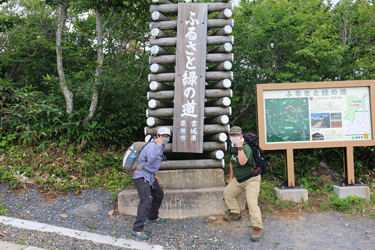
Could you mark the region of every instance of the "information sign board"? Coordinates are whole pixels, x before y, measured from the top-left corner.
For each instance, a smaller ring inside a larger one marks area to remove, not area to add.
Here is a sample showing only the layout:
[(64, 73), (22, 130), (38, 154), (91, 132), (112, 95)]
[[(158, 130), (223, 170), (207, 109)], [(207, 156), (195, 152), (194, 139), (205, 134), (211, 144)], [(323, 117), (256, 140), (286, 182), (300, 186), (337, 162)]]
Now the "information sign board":
[(355, 146), (374, 145), (373, 129), (374, 121), (374, 109), (371, 101), (374, 81), (349, 81), (347, 82), (296, 83), (278, 84), (257, 84), (259, 137), (262, 145), (266, 149), (306, 148), (343, 146), (348, 145)]
[(257, 84), (258, 133), (260, 147), (265, 150), (273, 150), (286, 149), (286, 167), (288, 187), (295, 187), (293, 150), (304, 148), (336, 148), (345, 147), (344, 167), (347, 185), (352, 185), (356, 183), (354, 176), (354, 165), (353, 148), (357, 146), (375, 146), (374, 134), (375, 114), (375, 79), (366, 81), (324, 82), (269, 84)]
[(263, 95), (265, 110), (264, 116), (266, 127), (266, 143), (287, 142), (326, 141), (365, 140), (372, 139), (370, 98), (369, 93), (369, 87), (350, 87), (346, 88), (323, 88), (307, 89), (285, 90), (274, 90), (264, 91)]

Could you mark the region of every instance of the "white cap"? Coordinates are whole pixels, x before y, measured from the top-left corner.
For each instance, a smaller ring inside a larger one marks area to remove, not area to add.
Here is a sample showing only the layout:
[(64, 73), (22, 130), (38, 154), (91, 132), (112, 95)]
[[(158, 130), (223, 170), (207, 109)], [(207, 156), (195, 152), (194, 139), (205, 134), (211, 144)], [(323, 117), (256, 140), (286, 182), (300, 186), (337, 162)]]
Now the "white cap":
[(162, 135), (162, 134), (166, 134), (171, 135), (170, 129), (166, 127), (160, 127), (157, 132), (157, 134)]

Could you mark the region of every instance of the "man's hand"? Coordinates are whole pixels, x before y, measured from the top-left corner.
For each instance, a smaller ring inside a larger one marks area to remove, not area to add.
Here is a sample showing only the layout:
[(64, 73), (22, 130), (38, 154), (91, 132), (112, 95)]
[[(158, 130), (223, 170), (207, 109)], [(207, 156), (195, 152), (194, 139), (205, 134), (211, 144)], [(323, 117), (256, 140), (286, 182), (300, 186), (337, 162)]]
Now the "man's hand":
[(243, 141), (242, 140), (238, 140), (236, 143), (237, 148), (238, 147), (242, 147), (243, 145)]
[(157, 145), (161, 146), (163, 142), (162, 139), (159, 138), (155, 141)]
[(233, 177), (230, 177), (228, 181), (228, 184), (232, 181)]
[(159, 179), (156, 175), (155, 178), (155, 179), (159, 184)]

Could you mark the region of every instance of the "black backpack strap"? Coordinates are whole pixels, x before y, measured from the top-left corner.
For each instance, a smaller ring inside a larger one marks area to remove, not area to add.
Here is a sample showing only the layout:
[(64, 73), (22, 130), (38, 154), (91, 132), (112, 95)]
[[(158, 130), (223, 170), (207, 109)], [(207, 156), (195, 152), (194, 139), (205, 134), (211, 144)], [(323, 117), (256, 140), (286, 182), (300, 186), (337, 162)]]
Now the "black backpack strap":
[(152, 133), (149, 140), (147, 141), (150, 142), (156, 137), (156, 134), (154, 133)]
[(232, 151), (232, 147), (230, 143), (228, 150), (230, 157), (233, 155), (231, 151)]

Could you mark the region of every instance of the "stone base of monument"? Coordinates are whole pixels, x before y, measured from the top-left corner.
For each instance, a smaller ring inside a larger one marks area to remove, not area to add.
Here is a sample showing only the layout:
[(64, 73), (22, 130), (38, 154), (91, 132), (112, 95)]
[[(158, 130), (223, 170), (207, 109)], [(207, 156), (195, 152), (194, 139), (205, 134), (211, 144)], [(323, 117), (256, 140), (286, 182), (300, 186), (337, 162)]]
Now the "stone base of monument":
[[(224, 187), (214, 187), (210, 188), (190, 189), (164, 189), (164, 199), (159, 211), (159, 216), (166, 218), (181, 219), (186, 218), (212, 215), (225, 213), (227, 208), (223, 199), (223, 193)], [(137, 191), (134, 189), (129, 189), (118, 194), (118, 206), (119, 212), (123, 214), (136, 215), (139, 202)], [(238, 199), (241, 204), (245, 202)]]
[(288, 200), (296, 202), (306, 202), (308, 199), (308, 191), (304, 188), (289, 188), (283, 189), (279, 187), (274, 187), (274, 189), (278, 198), (279, 199), (284, 200)]
[[(223, 196), (223, 191), (225, 187), (224, 178), (224, 174), (222, 169), (191, 169), (189, 170), (177, 170), (159, 171), (157, 175), (160, 180), (160, 184), (164, 191), (164, 199), (160, 208), (159, 213), (160, 217), (179, 219), (220, 214), (224, 214), (227, 209)], [(118, 206), (119, 212), (123, 214), (136, 215), (139, 202), (137, 191), (134, 189), (127, 189), (118, 194)], [(241, 209), (245, 209), (245, 196), (244, 193), (237, 198)]]
[(365, 185), (355, 186), (342, 186), (334, 185), (334, 191), (338, 196), (340, 198), (346, 198), (349, 196), (356, 196), (362, 198), (366, 198), (369, 202), (370, 200), (370, 189), (369, 187)]
[(225, 187), (224, 174), (223, 169), (190, 169), (188, 170), (173, 170), (159, 171), (157, 174), (160, 180), (160, 186), (164, 189), (197, 189), (202, 188), (221, 187)]

